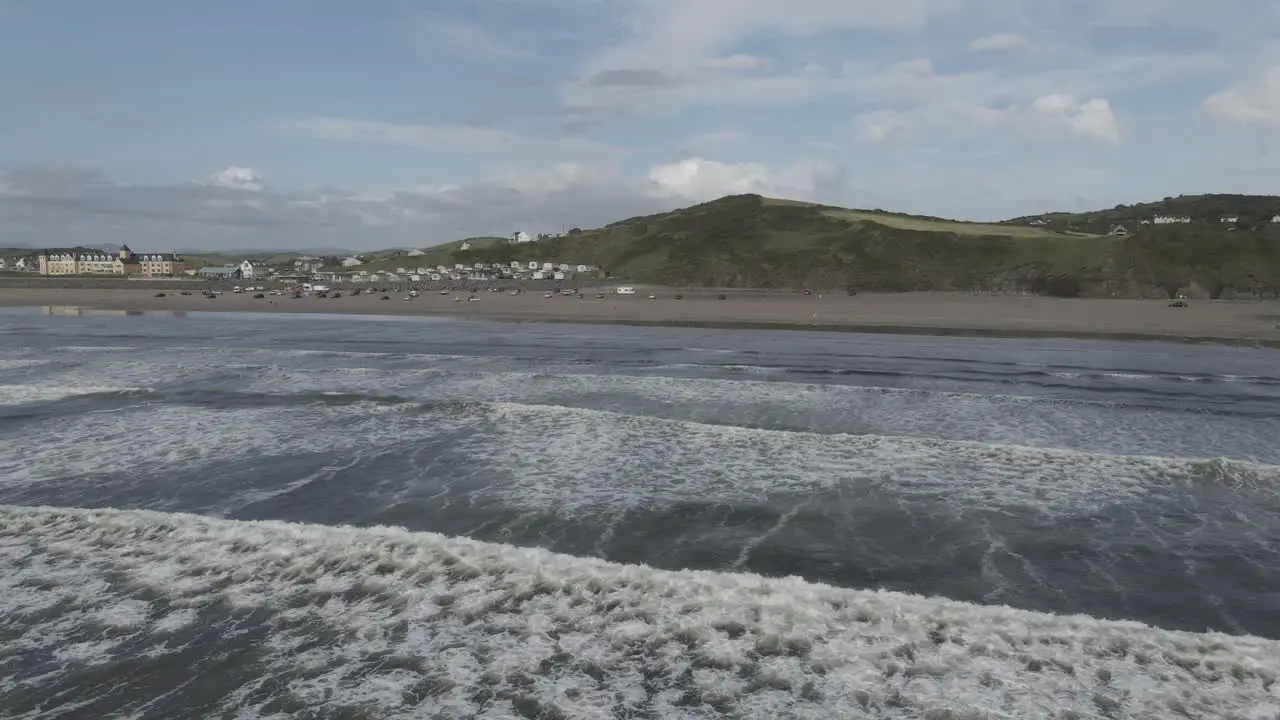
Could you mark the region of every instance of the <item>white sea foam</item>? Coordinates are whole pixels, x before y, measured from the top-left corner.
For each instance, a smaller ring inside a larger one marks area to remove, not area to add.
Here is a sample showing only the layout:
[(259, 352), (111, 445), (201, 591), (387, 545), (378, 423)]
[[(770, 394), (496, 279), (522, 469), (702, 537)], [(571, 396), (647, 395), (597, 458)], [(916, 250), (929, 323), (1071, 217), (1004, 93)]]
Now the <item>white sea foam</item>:
[(408, 418), (403, 425), (387, 418), (412, 409), (408, 406), (383, 405), (367, 402), (341, 406), (314, 405), (303, 409), (261, 408), (214, 409), (165, 405), (141, 405), (114, 412), (96, 412), (74, 417), (53, 419), (43, 424), (39, 442), (18, 443), (0, 454), (0, 487), (35, 484), (58, 478), (96, 477), (107, 483), (159, 470), (180, 471), (237, 459), (351, 451), (358, 447), (383, 446), (401, 441), (400, 429), (414, 426), (425, 432), (449, 426), (449, 417), (441, 416), (429, 429), (421, 418)]
[(880, 486), (897, 495), (945, 500), (954, 507), (995, 510), (1017, 507), (1053, 514), (1085, 512), (1171, 490), (1187, 483), (1216, 482), (1280, 488), (1280, 466), (1223, 460), (1101, 454), (990, 443), (873, 435), (818, 434), (754, 429), (645, 418), (581, 409), (496, 403), (491, 426), (458, 442), (471, 455), (486, 458), (485, 471), (510, 480), (490, 487), (521, 506), (566, 513), (585, 513), (680, 502), (759, 503), (778, 496), (804, 496), (820, 490)]
[(106, 394), (120, 394), (140, 392), (143, 388), (133, 387), (86, 386), (73, 387), (50, 384), (38, 385), (0, 385), (0, 406), (19, 406), (53, 402), (79, 396)]
[[(1043, 718), (1273, 717), (1280, 712), (1280, 643), (1262, 638), (1164, 631), (1135, 623), (1058, 616), (893, 593), (844, 590), (801, 581), (712, 572), (670, 572), (401, 530), (233, 522), (170, 514), (0, 506), (0, 617), (23, 631), (12, 649), (31, 659), (0, 681), (0, 697), (29, 692), (93, 666), (116, 661), (126, 673), (131, 657), (177, 654), (168, 643), (198, 618), (216, 640), (203, 642), (205, 656), (189, 672), (235, 688), (209, 714), (264, 718), (291, 707), (319, 716), (357, 713), (381, 718), (529, 716), (599, 718), (627, 715), (678, 718), (714, 717)], [(214, 660), (261, 624), (269, 632), (242, 665)], [(74, 717), (54, 700), (17, 718)], [(134, 713), (154, 700), (134, 693), (117, 710)], [(98, 629), (102, 617), (116, 619), (107, 636)], [(81, 704), (95, 698), (94, 687), (85, 685)]]
[[(1213, 482), (1280, 489), (1280, 466), (1216, 459), (1193, 459), (1089, 453), (991, 443), (877, 435), (822, 434), (755, 429), (633, 416), (604, 411), (513, 403), (445, 403), (424, 411), (413, 403), (387, 404), (356, 402), (352, 404), (220, 409), (154, 405), (45, 421), (40, 443), (22, 443), (0, 456), (0, 485), (40, 487), (60, 478), (92, 477), (103, 483), (119, 483), (135, 477), (186, 476), (198, 468), (239, 459), (313, 454), (349, 459), (366, 452), (409, 452), (436, 438), (464, 429), (446, 445), (459, 464), (422, 467), (423, 478), (442, 472), (449, 482), (474, 478), (466, 491), (474, 500), (489, 499), (511, 507), (574, 516), (688, 502), (739, 505), (779, 499), (801, 502), (815, 493), (876, 488), (898, 497), (940, 500), (956, 510), (1021, 508), (1051, 515), (1084, 513), (1162, 493), (1179, 493), (1186, 484)], [(394, 478), (367, 485), (363, 491), (414, 492), (414, 477)], [(307, 475), (274, 487), (256, 488), (244, 498), (266, 498), (309, 483)]]

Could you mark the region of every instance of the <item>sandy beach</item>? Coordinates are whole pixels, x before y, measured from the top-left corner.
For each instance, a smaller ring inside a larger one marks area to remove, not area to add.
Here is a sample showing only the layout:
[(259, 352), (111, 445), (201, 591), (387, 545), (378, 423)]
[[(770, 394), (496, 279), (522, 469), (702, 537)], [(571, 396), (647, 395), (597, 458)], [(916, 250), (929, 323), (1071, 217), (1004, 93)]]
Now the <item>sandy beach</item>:
[(655, 300), (643, 295), (594, 297), (552, 296), (532, 292), (517, 296), (482, 291), (477, 302), (455, 302), (453, 296), (429, 292), (406, 302), (402, 294), (346, 296), (335, 298), (272, 296), (259, 300), (248, 294), (227, 293), (210, 300), (198, 292), (185, 296), (172, 291), (158, 299), (153, 289), (0, 288), (0, 306), (38, 306), (58, 308), (50, 312), (74, 314), (76, 308), (141, 312), (232, 312), (341, 313), (392, 315), (432, 315), (506, 320), (731, 327), (797, 328), (844, 331), (1187, 340), (1280, 345), (1280, 301), (1193, 301), (1187, 308), (1172, 308), (1163, 300), (1066, 299), (938, 293), (873, 294), (809, 296), (730, 292), (724, 301), (706, 292), (675, 300), (673, 292), (659, 292)]

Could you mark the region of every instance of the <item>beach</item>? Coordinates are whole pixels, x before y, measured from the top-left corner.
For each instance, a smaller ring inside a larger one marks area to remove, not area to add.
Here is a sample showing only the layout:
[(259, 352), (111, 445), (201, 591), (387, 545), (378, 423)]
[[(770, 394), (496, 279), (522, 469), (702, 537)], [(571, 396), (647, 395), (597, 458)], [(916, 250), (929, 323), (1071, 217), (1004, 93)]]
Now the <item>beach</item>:
[(340, 298), (269, 296), (262, 298), (228, 292), (210, 300), (195, 290), (188, 296), (169, 289), (159, 298), (155, 289), (0, 288), (0, 307), (30, 306), (56, 308), (50, 312), (73, 315), (78, 309), (142, 312), (189, 312), (193, 311), (405, 315), (432, 315), (501, 320), (784, 329), (789, 327), (840, 331), (1183, 340), (1280, 344), (1280, 301), (1191, 301), (1188, 307), (1174, 308), (1165, 300), (1100, 299), (1064, 299), (1028, 296), (997, 296), (960, 293), (840, 294), (789, 294), (740, 290), (724, 292), (723, 301), (716, 291), (687, 291), (681, 300), (673, 290), (638, 291), (634, 296), (587, 293), (583, 298), (530, 292), (519, 295), (482, 292), (470, 303), (465, 292), (443, 295), (433, 290), (406, 301), (403, 293), (344, 295)]

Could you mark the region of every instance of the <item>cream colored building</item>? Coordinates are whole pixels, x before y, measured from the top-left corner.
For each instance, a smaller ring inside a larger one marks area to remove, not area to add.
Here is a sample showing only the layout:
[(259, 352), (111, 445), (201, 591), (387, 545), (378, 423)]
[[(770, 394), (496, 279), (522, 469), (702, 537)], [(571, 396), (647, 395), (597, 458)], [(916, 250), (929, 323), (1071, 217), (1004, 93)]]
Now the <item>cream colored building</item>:
[(159, 276), (182, 275), (186, 269), (186, 263), (174, 253), (161, 254), (155, 253), (135, 254), (125, 245), (115, 254), (92, 250), (72, 249), (43, 251), (37, 257), (39, 273), (43, 275), (106, 275), (125, 276), (134, 275)]

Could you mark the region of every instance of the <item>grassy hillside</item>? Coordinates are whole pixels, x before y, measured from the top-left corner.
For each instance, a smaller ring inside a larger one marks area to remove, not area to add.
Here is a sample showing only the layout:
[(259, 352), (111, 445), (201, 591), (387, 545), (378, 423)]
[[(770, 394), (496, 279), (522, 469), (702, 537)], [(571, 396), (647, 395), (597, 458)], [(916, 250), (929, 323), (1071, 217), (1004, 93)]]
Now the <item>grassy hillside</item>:
[[(1153, 295), (1197, 284), (1215, 295), (1274, 293), (1280, 285), (1280, 226), (1229, 231), (1219, 224), (1151, 226), (1127, 238), (1011, 224), (985, 224), (840, 208), (740, 195), (662, 214), (626, 219), (598, 229), (526, 245), (494, 244), (462, 251), (455, 246), (432, 252), (432, 262), (499, 262), (537, 260), (593, 264), (617, 278), (646, 283), (691, 286), (786, 288), (850, 288), (886, 291), (935, 290), (1025, 291), (1053, 295)], [(1091, 221), (1111, 222), (1103, 212)]]
[(1280, 213), (1280, 196), (1237, 195), (1231, 194), (1206, 194), (1168, 197), (1160, 201), (1130, 205), (1119, 205), (1109, 209), (1077, 213), (1055, 212), (1006, 220), (1006, 225), (1025, 225), (1036, 218), (1046, 220), (1049, 228), (1061, 230), (1069, 228), (1104, 234), (1114, 224), (1124, 224), (1131, 231), (1136, 230), (1141, 221), (1157, 215), (1184, 217), (1190, 217), (1195, 224), (1220, 225), (1221, 217), (1238, 216), (1240, 226), (1262, 229), (1272, 217)]

